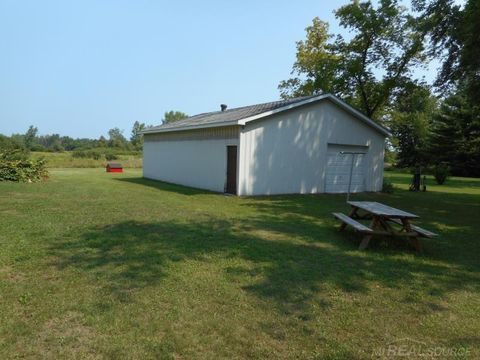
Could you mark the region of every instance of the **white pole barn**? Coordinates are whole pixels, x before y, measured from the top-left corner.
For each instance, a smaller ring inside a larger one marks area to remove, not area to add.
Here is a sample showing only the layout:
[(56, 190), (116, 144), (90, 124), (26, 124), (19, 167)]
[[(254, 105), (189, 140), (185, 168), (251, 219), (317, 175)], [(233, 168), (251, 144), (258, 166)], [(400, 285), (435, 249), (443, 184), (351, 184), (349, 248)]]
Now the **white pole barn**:
[(333, 95), (325, 94), (249, 106), (196, 115), (179, 121), (150, 128), (144, 131), (144, 177), (203, 189), (240, 195), (297, 194), (322, 193), (347, 193), (350, 186), (350, 192), (377, 191), (382, 189), (385, 140), (390, 134), (387, 130)]

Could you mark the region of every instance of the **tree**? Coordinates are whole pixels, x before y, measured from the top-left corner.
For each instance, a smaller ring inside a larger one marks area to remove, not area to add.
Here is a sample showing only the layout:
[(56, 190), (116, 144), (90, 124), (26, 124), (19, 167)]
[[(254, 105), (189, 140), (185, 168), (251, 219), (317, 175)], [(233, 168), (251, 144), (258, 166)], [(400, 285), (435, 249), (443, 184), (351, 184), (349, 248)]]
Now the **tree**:
[(477, 101), (480, 96), (480, 58), (479, 54), (480, 44), (480, 2), (476, 0), (468, 0), (463, 8), (453, 0), (415, 0), (414, 4), (416, 10), (422, 12), (424, 30), (430, 34), (430, 56), (443, 59), (442, 68), (436, 81), (436, 85), (442, 90), (446, 91), (451, 90), (461, 83), (467, 96), (473, 101)]
[(182, 112), (178, 111), (169, 111), (164, 113), (164, 118), (162, 121), (163, 124), (174, 122), (185, 118), (189, 116), (188, 115)]
[(112, 147), (125, 148), (127, 145), (127, 141), (123, 134), (123, 131), (116, 127), (114, 128), (113, 128), (108, 131), (109, 139), (109, 146)]
[(108, 146), (108, 144), (106, 138), (102, 135), (101, 135), (98, 140), (97, 142), (97, 146), (103, 148)]
[(368, 116), (378, 120), (384, 106), (390, 105), (397, 94), (410, 79), (412, 67), (424, 61), (423, 43), (426, 33), (420, 31), (416, 19), (394, 0), (382, 0), (376, 9), (370, 1), (363, 2), (355, 1), (338, 9), (335, 14), (341, 26), (353, 34), (351, 39), (347, 40), (341, 35), (328, 35), (328, 24), (315, 17), (311, 26), (306, 28), (307, 39), (297, 43), (297, 57), (292, 72), (298, 76), (280, 83), (279, 88), (284, 98), (328, 92), (339, 96), (360, 109)]
[(143, 135), (140, 133), (146, 128), (146, 124), (136, 121), (135, 122), (132, 129), (130, 140), (135, 149), (141, 149), (143, 144)]
[(480, 176), (480, 108), (471, 103), (468, 97), (468, 92), (465, 87), (460, 87), (456, 93), (446, 98), (442, 105), (433, 125), (430, 146), (430, 156), (433, 162), (437, 164), (445, 163), (449, 165), (453, 174), (459, 176)]
[(37, 136), (38, 132), (38, 128), (31, 125), (28, 129), (24, 136), (24, 139), (25, 145), (27, 149), (31, 150), (36, 141)]
[(429, 139), (433, 118), (437, 110), (437, 99), (431, 95), (429, 87), (411, 83), (397, 97), (396, 104), (389, 115), (389, 126), (394, 136), (392, 142), (396, 150), (396, 165), (399, 167), (414, 167), (418, 165), (425, 165), (429, 162), (428, 149)]

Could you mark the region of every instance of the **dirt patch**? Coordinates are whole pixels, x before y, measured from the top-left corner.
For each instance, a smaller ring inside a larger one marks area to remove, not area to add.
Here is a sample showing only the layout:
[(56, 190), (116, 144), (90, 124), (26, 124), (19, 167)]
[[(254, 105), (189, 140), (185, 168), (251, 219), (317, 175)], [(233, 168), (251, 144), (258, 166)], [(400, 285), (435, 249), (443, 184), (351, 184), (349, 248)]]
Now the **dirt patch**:
[(28, 355), (37, 356), (47, 359), (65, 358), (74, 359), (96, 359), (100, 357), (95, 354), (95, 350), (93, 346), (96, 334), (94, 329), (85, 324), (83, 313), (70, 311), (66, 313), (61, 317), (53, 318), (44, 323), (34, 342), (32, 350)]
[(7, 282), (17, 283), (23, 281), (25, 278), (25, 274), (19, 271), (16, 271), (13, 267), (9, 266), (2, 266), (4, 267), (0, 267), (0, 280), (9, 281)]

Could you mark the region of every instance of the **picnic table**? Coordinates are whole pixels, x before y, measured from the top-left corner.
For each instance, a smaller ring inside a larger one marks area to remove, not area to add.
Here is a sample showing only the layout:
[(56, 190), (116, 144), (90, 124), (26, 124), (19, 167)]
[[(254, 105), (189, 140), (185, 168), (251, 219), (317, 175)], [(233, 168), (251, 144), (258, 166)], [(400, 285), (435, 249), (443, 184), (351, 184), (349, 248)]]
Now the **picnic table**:
[[(438, 235), (427, 230), (411, 224), (411, 220), (419, 218), (417, 215), (398, 209), (377, 202), (361, 201), (348, 201), (347, 203), (353, 208), (348, 216), (342, 213), (333, 213), (334, 217), (343, 222), (340, 227), (341, 231), (345, 229), (347, 225), (351, 226), (356, 231), (364, 235), (359, 246), (360, 250), (366, 249), (373, 236), (404, 237), (410, 240), (417, 251), (421, 251), (420, 237), (425, 237), (430, 238)], [(356, 220), (366, 219), (371, 220), (370, 225), (366, 226)]]

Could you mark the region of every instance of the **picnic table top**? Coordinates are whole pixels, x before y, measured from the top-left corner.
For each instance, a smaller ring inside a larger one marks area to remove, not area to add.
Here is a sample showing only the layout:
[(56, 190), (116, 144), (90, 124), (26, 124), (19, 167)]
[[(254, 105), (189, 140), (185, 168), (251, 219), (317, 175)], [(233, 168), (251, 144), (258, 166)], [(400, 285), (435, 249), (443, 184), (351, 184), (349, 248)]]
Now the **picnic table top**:
[(394, 218), (418, 218), (419, 216), (382, 204), (377, 202), (363, 201), (349, 201), (348, 204), (368, 212), (376, 215)]

